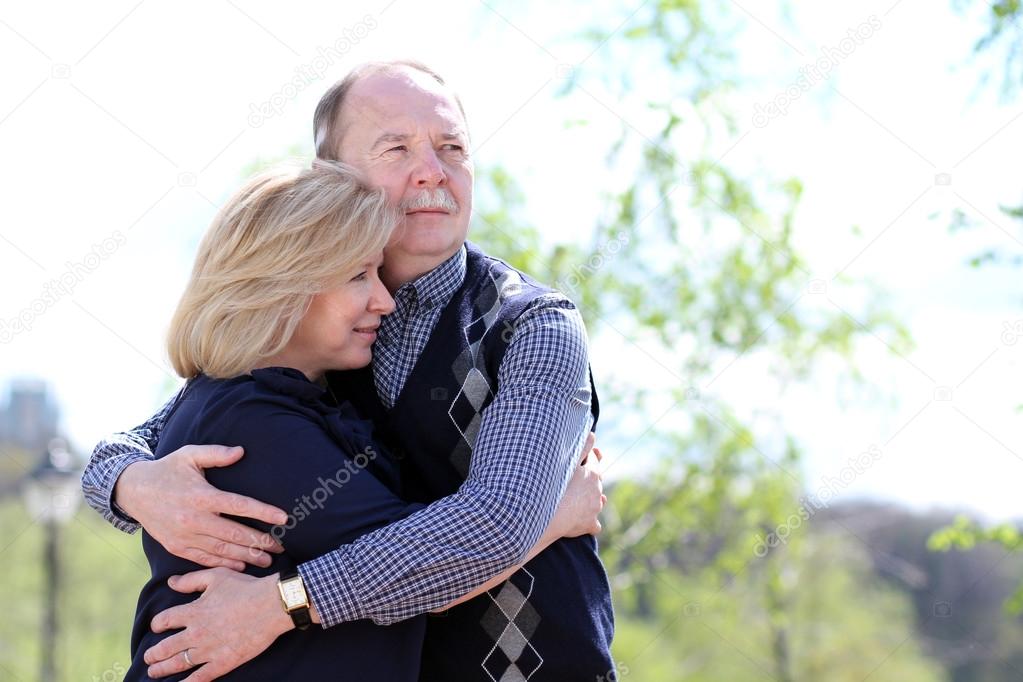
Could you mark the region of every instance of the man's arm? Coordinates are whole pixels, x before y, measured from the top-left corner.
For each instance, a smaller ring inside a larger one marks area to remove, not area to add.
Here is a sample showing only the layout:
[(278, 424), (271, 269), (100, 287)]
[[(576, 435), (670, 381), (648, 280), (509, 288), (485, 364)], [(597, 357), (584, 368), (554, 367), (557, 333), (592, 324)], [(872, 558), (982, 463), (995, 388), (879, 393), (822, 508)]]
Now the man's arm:
[[(278, 636), (292, 629), (293, 623), (282, 607), (276, 585), (280, 574), (257, 578), (220, 568), (213, 568), (170, 577), (167, 585), (181, 593), (203, 592), (197, 600), (162, 611), (151, 622), (152, 632), (161, 633), (173, 629), (180, 630), (146, 650), (143, 659), (149, 663), (149, 676), (156, 678), (188, 670), (196, 663), (206, 663), (186, 679), (190, 682), (205, 682), (226, 674), (266, 650)], [(587, 440), (580, 457), (581, 465), (576, 467), (551, 523), (521, 562), (445, 606), (449, 608), (481, 594), (506, 580), (525, 563), (559, 538), (600, 533), (601, 525), (597, 516), (605, 504), (599, 470), (600, 450), (594, 447), (592, 434)], [(304, 537), (297, 537), (288, 530), (288, 552), (315, 553), (315, 547), (332, 541), (331, 534), (346, 524), (342, 516), (354, 514), (363, 525), (380, 515), (356, 509), (341, 510), (340, 518), (316, 517), (320, 522), (315, 528), (304, 528), (305, 521), (294, 526)], [(250, 491), (258, 495), (280, 495), (281, 491), (272, 487), (263, 491)], [(387, 493), (371, 495), (384, 503), (393, 496)], [(313, 603), (309, 612), (314, 623), (320, 622)], [(269, 452), (278, 452), (282, 446), (273, 445)], [(190, 660), (181, 656), (182, 651), (190, 651)], [(346, 499), (341, 507), (352, 507)], [(328, 453), (334, 448), (327, 447), (322, 450)], [(337, 468), (335, 459), (330, 466)]]
[(539, 540), (519, 563), (491, 579), (471, 592), (434, 611), (441, 612), (481, 595), (508, 580), (520, 569), (556, 541), (564, 537), (577, 537), (588, 534), (597, 536), (602, 530), (602, 525), (596, 515), (602, 511), (607, 499), (603, 493), (600, 464), (602, 454), (599, 448), (594, 448), (595, 436), (590, 432), (580, 458), (580, 465), (576, 467), (566, 491), (559, 504), (553, 519)]
[(114, 490), (119, 477), (131, 464), (144, 461), (152, 461), (163, 426), (181, 394), (180, 390), (148, 420), (127, 432), (116, 433), (98, 443), (82, 476), (82, 489), (86, 502), (106, 520), (120, 530), (129, 533), (137, 532), (141, 526), (116, 505), (114, 498)]
[(205, 468), (229, 466), (243, 456), (243, 449), (217, 445), (188, 445), (158, 460), (153, 455), (168, 417), (184, 392), (183, 388), (149, 420), (128, 432), (115, 434), (97, 445), (82, 477), (82, 490), (89, 505), (120, 530), (134, 534), (139, 528), (141, 521), (147, 531), (171, 553), (208, 567), (225, 567), (241, 571), (247, 563), (266, 567), (272, 562), (268, 552), (280, 553), (283, 549), (271, 536), (220, 516), (226, 514), (257, 519), (272, 524), (283, 523), (287, 516), (281, 510), (253, 499), (217, 490), (207, 484), (204, 475)]
[(584, 325), (578, 312), (568, 299), (551, 297), (537, 302), (519, 318), (499, 371), (498, 392), (484, 413), (468, 476), (459, 490), (411, 516), (299, 567), (324, 627), (367, 617), (384, 625), (437, 608), (459, 597), (489, 578), (520, 562), (539, 538), (551, 520), (591, 424), (589, 406), (588, 352)]

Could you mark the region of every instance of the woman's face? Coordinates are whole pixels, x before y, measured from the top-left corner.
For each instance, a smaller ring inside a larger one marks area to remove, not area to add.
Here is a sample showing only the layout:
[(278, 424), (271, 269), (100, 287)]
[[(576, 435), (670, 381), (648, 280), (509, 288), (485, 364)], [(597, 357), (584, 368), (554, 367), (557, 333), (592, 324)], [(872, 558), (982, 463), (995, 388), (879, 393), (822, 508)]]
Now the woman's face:
[(394, 301), (380, 280), (378, 271), (384, 259), (381, 252), (362, 265), (354, 276), (343, 284), (315, 295), (308, 310), (284, 350), (274, 358), (273, 364), (299, 369), (311, 380), (318, 380), (327, 369), (343, 370), (364, 367), (372, 361), (371, 347), (376, 338), (381, 318), (395, 309)]

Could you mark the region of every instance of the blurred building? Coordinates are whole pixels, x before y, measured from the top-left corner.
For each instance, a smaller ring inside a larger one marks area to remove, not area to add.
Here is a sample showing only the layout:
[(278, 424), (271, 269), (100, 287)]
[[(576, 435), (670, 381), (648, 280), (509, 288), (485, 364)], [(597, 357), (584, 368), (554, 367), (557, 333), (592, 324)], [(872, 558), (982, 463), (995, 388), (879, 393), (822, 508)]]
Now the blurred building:
[(0, 497), (14, 493), (25, 475), (36, 466), (47, 449), (51, 440), (58, 437), (59, 410), (51, 395), (47, 384), (41, 380), (22, 379), (11, 382), (5, 401), (0, 402)]
[(34, 452), (43, 452), (50, 440), (58, 435), (59, 410), (50, 397), (47, 385), (41, 380), (17, 380), (11, 384), (8, 398), (5, 405), (0, 406), (0, 444), (21, 448)]

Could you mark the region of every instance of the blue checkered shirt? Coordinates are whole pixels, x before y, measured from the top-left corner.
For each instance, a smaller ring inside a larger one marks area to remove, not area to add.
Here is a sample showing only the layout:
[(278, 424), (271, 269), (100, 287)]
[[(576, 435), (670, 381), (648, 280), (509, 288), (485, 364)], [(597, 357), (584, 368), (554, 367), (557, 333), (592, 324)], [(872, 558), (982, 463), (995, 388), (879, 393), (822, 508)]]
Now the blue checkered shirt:
[[(518, 319), (499, 370), (497, 395), (485, 411), (465, 484), (455, 493), (398, 522), (369, 534), (299, 567), (324, 627), (366, 617), (384, 625), (441, 607), (523, 559), (552, 518), (590, 424), (587, 340), (583, 322), (573, 303), (561, 295), (539, 297)], [(380, 399), (392, 407), (445, 307), (466, 278), (466, 251), (462, 249), (438, 268), (397, 289), (395, 312), (383, 319), (374, 351), (374, 378)], [(173, 398), (145, 423), (126, 433), (117, 433), (97, 445), (81, 482), (88, 504), (119, 529), (134, 533), (140, 526), (115, 507), (111, 499), (116, 478), (133, 462), (152, 459), (163, 425), (178, 396)], [(498, 519), (513, 519), (507, 523), (494, 523)]]

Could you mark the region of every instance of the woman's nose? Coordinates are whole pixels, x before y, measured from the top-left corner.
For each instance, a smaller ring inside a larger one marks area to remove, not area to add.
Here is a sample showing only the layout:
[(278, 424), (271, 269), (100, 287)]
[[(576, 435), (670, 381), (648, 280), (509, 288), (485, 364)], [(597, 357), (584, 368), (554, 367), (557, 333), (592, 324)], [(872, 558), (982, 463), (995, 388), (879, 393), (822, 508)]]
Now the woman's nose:
[(383, 315), (390, 314), (396, 308), (394, 300), (382, 282), (378, 278), (371, 296), (369, 309), (373, 312)]

